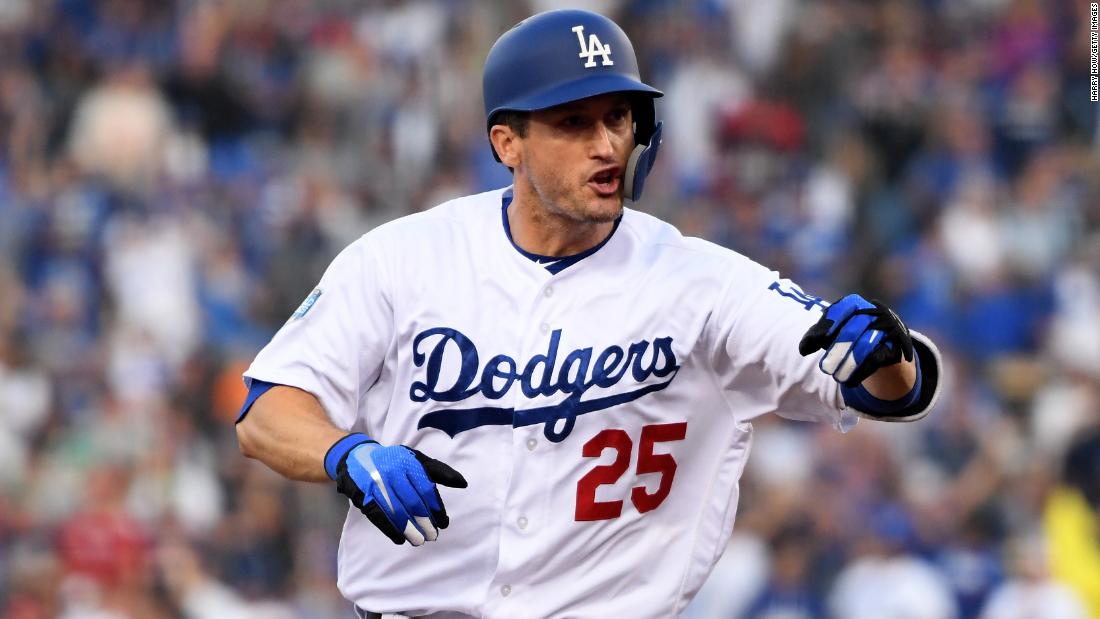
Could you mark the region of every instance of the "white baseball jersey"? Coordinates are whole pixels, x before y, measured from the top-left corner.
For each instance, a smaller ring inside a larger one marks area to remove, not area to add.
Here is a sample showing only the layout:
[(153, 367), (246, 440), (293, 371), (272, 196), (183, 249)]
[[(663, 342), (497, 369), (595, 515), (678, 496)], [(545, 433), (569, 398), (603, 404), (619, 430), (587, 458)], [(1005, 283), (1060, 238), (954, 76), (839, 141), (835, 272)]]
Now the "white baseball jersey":
[(792, 419), (826, 421), (844, 430), (856, 422), (853, 412), (845, 409), (837, 384), (797, 351), (800, 337), (820, 316), (820, 303), (771, 271), (730, 250), (679, 233), (673, 226), (628, 208), (608, 241), (578, 258), (547, 267), (515, 247), (507, 230), (505, 189), (455, 200), (376, 228), (346, 248), (331, 264), (318, 287), (248, 368), (248, 378), (298, 387), (317, 396), (335, 426), (363, 433), (385, 444), (406, 444), (453, 466), (470, 481), (467, 489), (439, 488), (452, 522), (435, 543), (395, 546), (355, 509), (349, 510), (340, 544), (338, 587), (347, 598), (365, 610), (437, 617), (544, 618), (672, 617), (678, 614), (702, 584), (728, 540), (737, 506), (738, 480), (748, 456), (754, 418), (775, 412)]

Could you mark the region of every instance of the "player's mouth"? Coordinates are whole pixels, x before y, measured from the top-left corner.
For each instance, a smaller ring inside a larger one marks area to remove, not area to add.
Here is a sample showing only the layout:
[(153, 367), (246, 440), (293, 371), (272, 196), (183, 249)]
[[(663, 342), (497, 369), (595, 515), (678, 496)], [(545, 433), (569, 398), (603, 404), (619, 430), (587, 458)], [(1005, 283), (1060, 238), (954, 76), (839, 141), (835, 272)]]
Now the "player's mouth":
[(599, 170), (589, 178), (588, 184), (600, 197), (611, 197), (617, 195), (620, 187), (621, 175), (621, 168), (618, 166), (609, 166)]

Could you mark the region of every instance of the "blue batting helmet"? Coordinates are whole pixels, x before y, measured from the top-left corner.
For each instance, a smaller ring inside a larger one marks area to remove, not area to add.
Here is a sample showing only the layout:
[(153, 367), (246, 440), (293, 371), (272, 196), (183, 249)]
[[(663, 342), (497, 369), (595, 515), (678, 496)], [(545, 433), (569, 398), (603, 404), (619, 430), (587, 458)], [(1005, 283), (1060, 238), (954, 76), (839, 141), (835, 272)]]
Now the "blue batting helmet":
[(624, 195), (635, 202), (640, 197), (646, 176), (652, 167), (660, 143), (662, 124), (655, 120), (654, 99), (664, 94), (641, 81), (633, 45), (621, 28), (607, 17), (583, 10), (552, 10), (532, 16), (501, 35), (490, 50), (484, 66), (483, 89), (487, 126), (490, 130), (498, 113), (509, 111), (536, 111), (597, 95), (616, 92), (635, 93), (633, 108), (636, 146), (629, 157), (624, 176)]

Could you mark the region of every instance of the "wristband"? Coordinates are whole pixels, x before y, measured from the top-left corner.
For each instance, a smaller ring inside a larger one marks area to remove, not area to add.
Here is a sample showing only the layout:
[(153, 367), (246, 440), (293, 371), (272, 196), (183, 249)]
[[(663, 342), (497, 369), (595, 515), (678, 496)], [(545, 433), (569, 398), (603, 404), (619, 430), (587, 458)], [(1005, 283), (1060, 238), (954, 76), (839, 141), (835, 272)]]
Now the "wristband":
[(328, 476), (335, 481), (337, 477), (339, 465), (350, 451), (357, 446), (367, 442), (375, 442), (371, 438), (361, 433), (352, 433), (343, 437), (334, 443), (328, 450), (324, 458), (324, 467)]
[(841, 391), (845, 404), (870, 415), (878, 417), (904, 417), (913, 411), (908, 410), (918, 401), (922, 391), (922, 374), (918, 355), (914, 355), (914, 362), (916, 366), (916, 379), (913, 387), (908, 394), (897, 400), (890, 401), (877, 398), (870, 393), (862, 384), (852, 387), (841, 386)]

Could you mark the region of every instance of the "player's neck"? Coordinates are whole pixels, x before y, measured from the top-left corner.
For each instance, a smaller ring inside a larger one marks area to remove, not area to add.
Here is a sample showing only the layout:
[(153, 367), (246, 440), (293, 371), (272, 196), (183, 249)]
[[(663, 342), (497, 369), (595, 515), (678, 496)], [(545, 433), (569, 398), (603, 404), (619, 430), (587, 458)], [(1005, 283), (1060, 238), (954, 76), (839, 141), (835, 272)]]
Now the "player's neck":
[(553, 212), (532, 192), (524, 192), (517, 187), (507, 213), (512, 240), (517, 246), (527, 252), (544, 256), (569, 256), (581, 253), (603, 242), (613, 230), (615, 222), (580, 222)]

